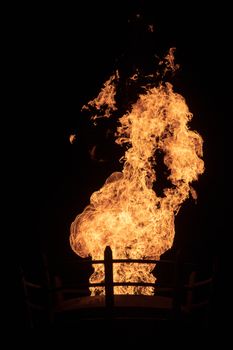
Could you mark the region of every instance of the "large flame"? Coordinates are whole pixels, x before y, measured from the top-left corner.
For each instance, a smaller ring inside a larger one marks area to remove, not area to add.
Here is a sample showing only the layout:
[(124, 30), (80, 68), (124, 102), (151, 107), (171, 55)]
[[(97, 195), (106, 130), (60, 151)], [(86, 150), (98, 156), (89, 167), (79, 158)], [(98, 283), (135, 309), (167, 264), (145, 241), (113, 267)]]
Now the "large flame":
[[(192, 117), (183, 97), (179, 94), (174, 92), (171, 83), (166, 83), (146, 90), (144, 94), (141, 94), (131, 110), (120, 118), (116, 141), (118, 145), (126, 144), (127, 148), (124, 158), (123, 172), (116, 172), (111, 175), (100, 190), (93, 193), (90, 199), (90, 203), (71, 225), (71, 233), (70, 240), (72, 248), (79, 256), (86, 257), (90, 255), (94, 260), (103, 258), (105, 246), (110, 246), (113, 252), (113, 259), (157, 259), (172, 246), (175, 234), (174, 219), (182, 203), (191, 195), (195, 197), (195, 191), (190, 185), (204, 170), (204, 163), (202, 159), (202, 138), (197, 132), (189, 130), (188, 124)], [(150, 264), (119, 264), (114, 264), (114, 282), (155, 282), (155, 277), (150, 273), (156, 265)], [(163, 190), (163, 195), (159, 197), (153, 189), (156, 179), (155, 167), (157, 162), (156, 155), (159, 151), (164, 155), (164, 162), (169, 172), (168, 179), (172, 185)], [(110, 78), (95, 101), (91, 101), (92, 107), (105, 97), (104, 103), (108, 106), (106, 116), (109, 117), (110, 110), (115, 108), (114, 100), (114, 89), (110, 83), (114, 83), (114, 78)], [(115, 294), (141, 294), (152, 295), (154, 291), (153, 287), (118, 286), (113, 289)], [(104, 278), (104, 270), (102, 265), (95, 265), (95, 270), (90, 279), (91, 282), (102, 282)], [(92, 295), (104, 293), (104, 289), (99, 288), (92, 288)], [(105, 93), (108, 89), (110, 94)]]

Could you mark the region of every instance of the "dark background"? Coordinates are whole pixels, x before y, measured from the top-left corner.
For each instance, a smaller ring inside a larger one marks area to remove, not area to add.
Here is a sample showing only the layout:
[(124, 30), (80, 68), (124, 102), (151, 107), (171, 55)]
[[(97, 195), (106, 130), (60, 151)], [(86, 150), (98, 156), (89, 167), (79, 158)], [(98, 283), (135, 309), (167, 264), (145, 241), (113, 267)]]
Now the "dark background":
[[(194, 4), (171, 7), (147, 1), (112, 2), (106, 3), (79, 2), (74, 8), (61, 5), (20, 8), (18, 17), (13, 28), (13, 46), (12, 69), (14, 73), (14, 102), (15, 111), (12, 121), (16, 144), (13, 156), (14, 177), (13, 181), (16, 186), (15, 212), (20, 213), (14, 234), (16, 263), (36, 272), (41, 249), (46, 252), (52, 269), (64, 270), (67, 263), (76, 259), (69, 245), (69, 232), (70, 224), (89, 202), (90, 195), (102, 186), (107, 176), (119, 168), (117, 148), (108, 148), (98, 135), (98, 128), (91, 127), (80, 112), (80, 108), (97, 94), (103, 82), (118, 68), (125, 74), (133, 67), (149, 67), (155, 54), (163, 56), (170, 47), (176, 47), (175, 57), (180, 69), (172, 80), (175, 90), (184, 96), (194, 116), (190, 126), (201, 134), (204, 140), (204, 158), (206, 170), (194, 186), (198, 193), (197, 205), (190, 199), (183, 205), (176, 219), (176, 246), (182, 249), (185, 260), (196, 260), (204, 266), (216, 259), (218, 268), (218, 293), (221, 288), (221, 266), (222, 240), (225, 234), (224, 205), (225, 182), (224, 167), (224, 139), (226, 120), (226, 109), (224, 101), (228, 99), (225, 84), (227, 65), (228, 38), (226, 10), (213, 5), (206, 9)], [(91, 160), (89, 150), (99, 140), (98, 156), (104, 158), (104, 162)], [(77, 140), (72, 146), (68, 140), (71, 133), (77, 133)], [(154, 34), (147, 31), (148, 24), (153, 24), (155, 28)]]

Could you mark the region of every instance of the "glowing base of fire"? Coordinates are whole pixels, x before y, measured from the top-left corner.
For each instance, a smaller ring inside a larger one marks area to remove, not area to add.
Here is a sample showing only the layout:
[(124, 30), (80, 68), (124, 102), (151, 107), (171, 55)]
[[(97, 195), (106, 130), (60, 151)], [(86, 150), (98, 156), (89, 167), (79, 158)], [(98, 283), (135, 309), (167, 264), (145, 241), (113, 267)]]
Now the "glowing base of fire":
[[(113, 269), (113, 281), (120, 283), (124, 282), (129, 283), (151, 283), (155, 284), (156, 279), (151, 273), (155, 267), (155, 264), (129, 263), (116, 263)], [(154, 287), (150, 286), (114, 286), (114, 294), (129, 295), (154, 295)], [(90, 283), (99, 283), (104, 282), (104, 271), (103, 266), (95, 266), (95, 271), (90, 278)], [(91, 296), (101, 295), (105, 295), (105, 287), (90, 287)]]

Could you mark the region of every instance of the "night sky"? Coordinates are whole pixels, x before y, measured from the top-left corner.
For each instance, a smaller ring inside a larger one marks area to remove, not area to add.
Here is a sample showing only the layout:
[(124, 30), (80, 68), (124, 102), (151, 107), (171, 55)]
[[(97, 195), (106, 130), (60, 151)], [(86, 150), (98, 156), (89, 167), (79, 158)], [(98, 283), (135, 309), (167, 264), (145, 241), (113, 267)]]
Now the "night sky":
[[(156, 5), (156, 2), (136, 1), (110, 2), (106, 5), (101, 1), (99, 5), (86, 2), (73, 8), (60, 5), (27, 9), (27, 15), (21, 7), (22, 14), (14, 31), (15, 49), (14, 71), (15, 69), (16, 112), (13, 122), (16, 133), (16, 144), (14, 157), (15, 181), (17, 185), (17, 207), (20, 213), (19, 230), (16, 234), (17, 261), (33, 270), (41, 248), (47, 253), (52, 269), (64, 269), (65, 264), (76, 259), (69, 245), (69, 228), (76, 215), (81, 212), (89, 202), (90, 195), (101, 187), (106, 179), (113, 171), (121, 169), (118, 159), (120, 152), (117, 147), (102, 138), (101, 129), (94, 128), (80, 111), (81, 106), (96, 96), (103, 83), (118, 67), (123, 74), (138, 66), (146, 71), (152, 64), (154, 55), (163, 56), (170, 47), (176, 47), (175, 57), (180, 69), (171, 80), (175, 90), (184, 96), (193, 116), (191, 127), (202, 135), (204, 142), (204, 158), (206, 170), (194, 187), (198, 193), (197, 205), (193, 200), (187, 200), (176, 219), (176, 245), (182, 248), (185, 259), (206, 263), (214, 257), (218, 259), (220, 242), (224, 230), (223, 219), (224, 206), (223, 202), (225, 182), (224, 177), (224, 122), (226, 115), (223, 107), (224, 95), (224, 56), (227, 51), (224, 28), (219, 28), (219, 20), (222, 16), (221, 10), (213, 7), (207, 10), (190, 4), (176, 9)], [(90, 158), (90, 149), (97, 143), (97, 159), (102, 158), (105, 162), (99, 162)], [(77, 133), (77, 140), (72, 146), (69, 142), (70, 133)], [(153, 24), (156, 30), (150, 34), (147, 29), (149, 24)]]

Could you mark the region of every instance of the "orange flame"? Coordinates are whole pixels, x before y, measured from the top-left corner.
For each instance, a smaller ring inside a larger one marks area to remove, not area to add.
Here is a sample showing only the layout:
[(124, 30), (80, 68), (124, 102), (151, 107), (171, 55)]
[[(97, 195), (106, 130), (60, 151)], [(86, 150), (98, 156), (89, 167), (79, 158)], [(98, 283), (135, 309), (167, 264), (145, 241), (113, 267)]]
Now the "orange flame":
[(72, 145), (76, 140), (76, 134), (72, 134), (69, 136), (69, 140)]
[[(89, 110), (91, 106), (97, 110), (101, 110), (104, 105), (106, 108), (104, 116), (105, 117), (109, 118), (111, 116), (111, 112), (117, 109), (115, 105), (115, 93), (116, 95), (115, 81), (119, 79), (119, 74), (116, 70), (116, 74), (112, 75), (104, 84), (104, 86), (96, 98), (88, 102), (88, 104), (83, 106), (82, 110), (88, 109), (86, 110)], [(92, 119), (96, 120), (94, 119), (100, 118), (96, 115), (95, 114), (92, 118)]]
[[(140, 95), (137, 101), (128, 112), (119, 119), (120, 124), (117, 130), (116, 143), (120, 145), (126, 144), (128, 148), (124, 157), (124, 163), (122, 172), (116, 172), (111, 175), (100, 190), (93, 193), (90, 199), (90, 203), (71, 225), (71, 231), (70, 240), (72, 249), (83, 258), (91, 255), (93, 259), (103, 259), (104, 250), (106, 246), (111, 246), (114, 259), (157, 259), (172, 246), (175, 234), (174, 219), (182, 203), (191, 195), (196, 199), (196, 193), (190, 185), (204, 170), (204, 163), (202, 159), (202, 138), (197, 132), (189, 130), (188, 124), (192, 117), (183, 97), (179, 94), (175, 93), (171, 84), (167, 83), (159, 86), (147, 89), (145, 93)], [(114, 282), (155, 282), (155, 277), (150, 273), (156, 265), (150, 264), (123, 264), (114, 264)], [(162, 197), (158, 196), (153, 189), (153, 185), (156, 181), (156, 173), (154, 168), (157, 160), (155, 155), (157, 150), (164, 153), (164, 163), (170, 172), (168, 178), (173, 186), (165, 189)], [(152, 295), (155, 288), (149, 287), (119, 286), (114, 288), (114, 294), (141, 294)], [(97, 265), (93, 274), (90, 279), (91, 282), (102, 282), (104, 278), (104, 271), (102, 265)], [(92, 295), (104, 293), (104, 289), (99, 288), (92, 288)], [(115, 108), (114, 100), (109, 103), (109, 95), (103, 102)], [(109, 88), (112, 77), (107, 84), (113, 99), (115, 90)], [(170, 61), (172, 70), (176, 68), (170, 56)], [(170, 51), (171, 56), (174, 51)]]

